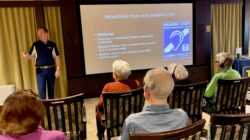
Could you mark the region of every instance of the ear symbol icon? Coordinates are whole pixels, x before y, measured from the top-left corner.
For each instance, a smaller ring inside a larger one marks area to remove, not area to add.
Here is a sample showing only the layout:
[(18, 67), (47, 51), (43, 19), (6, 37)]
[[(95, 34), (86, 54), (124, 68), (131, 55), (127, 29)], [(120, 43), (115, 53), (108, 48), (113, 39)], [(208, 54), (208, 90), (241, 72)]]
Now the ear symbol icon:
[(168, 44), (169, 45), (165, 48), (164, 52), (165, 50), (165, 53), (167, 53), (171, 51), (172, 50), (177, 50), (179, 46), (180, 46), (183, 41), (184, 36), (182, 32), (180, 31), (176, 31), (172, 32), (169, 38), (171, 39), (172, 38), (177, 35), (178, 37), (179, 35), (179, 42), (176, 48), (173, 47), (175, 47), (173, 43), (172, 42)]
[(172, 42), (168, 44), (164, 51), (166, 53), (170, 52), (172, 50), (176, 51), (182, 43), (185, 36), (189, 33), (189, 29), (184, 29), (182, 32), (177, 30), (178, 31), (173, 31), (170, 35), (169, 39), (170, 37), (170, 39), (177, 35), (179, 38), (179, 42), (176, 47), (177, 48), (173, 48), (175, 47), (173, 43)]
[(179, 42), (176, 48), (172, 49), (175, 50), (177, 50), (182, 43), (183, 41), (184, 36), (182, 32), (180, 31), (175, 31), (171, 33), (170, 38), (170, 39), (175, 36), (177, 36), (175, 35), (179, 36)]

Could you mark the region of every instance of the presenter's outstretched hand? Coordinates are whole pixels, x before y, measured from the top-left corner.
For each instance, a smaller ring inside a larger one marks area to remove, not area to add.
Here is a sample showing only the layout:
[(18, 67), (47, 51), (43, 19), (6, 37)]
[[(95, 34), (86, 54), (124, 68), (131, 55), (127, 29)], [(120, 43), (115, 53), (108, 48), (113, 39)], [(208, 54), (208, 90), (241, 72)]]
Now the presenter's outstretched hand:
[(24, 51), (23, 54), (24, 59), (25, 58), (29, 55), (27, 51)]

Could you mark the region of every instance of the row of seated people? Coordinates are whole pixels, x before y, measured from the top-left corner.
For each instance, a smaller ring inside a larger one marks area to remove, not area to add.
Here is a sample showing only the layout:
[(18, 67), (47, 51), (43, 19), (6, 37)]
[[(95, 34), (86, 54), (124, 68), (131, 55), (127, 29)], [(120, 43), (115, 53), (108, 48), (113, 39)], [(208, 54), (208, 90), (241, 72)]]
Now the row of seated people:
[[(169, 109), (167, 102), (167, 98), (172, 91), (174, 86), (174, 84), (171, 85), (172, 80), (174, 79), (175, 84), (189, 84), (190, 82), (188, 79), (188, 73), (184, 66), (177, 64), (171, 64), (167, 67), (168, 73), (171, 73), (170, 77), (165, 75), (169, 75), (165, 69), (161, 68), (152, 70), (148, 72), (144, 78), (144, 91), (145, 105), (143, 111), (139, 113), (130, 115), (124, 123), (122, 139), (127, 140), (130, 132), (156, 132), (166, 130), (170, 130), (182, 127), (188, 125), (187, 116), (184, 112), (180, 112), (184, 110), (175, 110)], [(216, 96), (215, 96), (217, 80), (220, 79), (241, 79), (240, 73), (232, 69), (233, 59), (229, 53), (223, 52), (216, 55), (216, 68), (218, 73), (214, 76), (209, 84), (206, 89), (204, 99), (204, 108), (206, 112), (211, 112), (214, 105)], [(122, 92), (132, 90), (137, 88), (142, 85), (136, 80), (127, 80), (131, 72), (129, 65), (126, 61), (118, 60), (113, 63), (113, 77), (116, 82), (109, 83), (105, 85), (102, 92)], [(105, 130), (105, 126), (104, 121), (101, 116), (104, 112), (103, 105), (103, 98), (101, 94), (96, 113), (97, 119), (97, 123), (98, 129), (99, 138), (101, 138)], [(186, 117), (186, 121), (182, 121), (183, 117)], [(182, 114), (174, 114), (177, 112)]]
[[(0, 140), (66, 140), (65, 133), (58, 131), (49, 131), (45, 130), (40, 126), (44, 113), (44, 108), (40, 100), (36, 94), (30, 90), (23, 90), (12, 93), (6, 100), (2, 109), (0, 125), (2, 129), (1, 131), (3, 135), (0, 135)], [(250, 138), (250, 134), (249, 130), (250, 118), (250, 114), (241, 114), (239, 115), (212, 115), (210, 120), (211, 126), (211, 134), (209, 139), (213, 140), (216, 139), (224, 139), (222, 140), (232, 139), (247, 140)], [(175, 129), (171, 131), (161, 131), (158, 133), (140, 133), (134, 132), (130, 133), (130, 140), (138, 140), (136, 139), (145, 140), (150, 139), (155, 140), (159, 140), (171, 138), (179, 139), (184, 138), (190, 137), (193, 139), (199, 139), (200, 135), (205, 123), (205, 120), (202, 119), (186, 127), (179, 129)], [(62, 103), (61, 101), (66, 101), (65, 105), (70, 103), (66, 100), (71, 98), (71, 97), (66, 97), (67, 98), (55, 100), (53, 105)], [(133, 116), (138, 116), (143, 117), (140, 115), (146, 114), (146, 116), (150, 116), (154, 112), (146, 112)], [(83, 94), (77, 95), (72, 97), (73, 98), (77, 99), (81, 98)], [(75, 138), (70, 138), (71, 140), (78, 139), (84, 139), (87, 137)], [(157, 121), (159, 120), (156, 116), (152, 117)], [(77, 122), (69, 122), (77, 124)], [(81, 124), (79, 120), (78, 125)], [(56, 114), (57, 111), (53, 112)], [(163, 120), (164, 118), (159, 119)]]
[[(182, 68), (182, 65), (176, 64), (171, 64), (173, 65), (168, 67), (168, 71), (163, 68), (159, 68), (148, 71), (144, 79), (144, 91), (145, 105), (142, 112), (130, 115), (124, 122), (122, 139), (128, 139), (130, 132), (156, 132), (176, 129), (184, 127), (190, 123), (187, 115), (182, 109), (170, 109), (167, 103), (167, 99), (174, 87), (174, 82), (173, 78), (177, 81), (188, 77), (188, 73), (184, 71), (184, 75), (182, 78), (178, 77), (178, 67)], [(39, 126), (44, 116), (43, 108), (36, 94), (31, 91), (23, 90), (14, 93), (6, 99), (4, 104), (0, 122), (3, 135), (1, 137), (2, 140), (23, 139), (27, 140), (32, 139), (38, 135), (41, 135), (40, 139), (54, 140), (55, 136), (58, 139), (66, 139), (63, 133), (56, 131), (45, 131)], [(111, 92), (128, 91), (142, 86), (137, 80), (126, 80), (131, 72), (128, 62), (118, 60), (113, 63), (113, 76), (116, 81), (105, 85), (103, 92)], [(211, 99), (210, 97), (214, 98), (209, 91), (215, 92), (215, 87), (213, 84), (217, 79), (222, 78), (229, 79), (240, 78), (240, 75), (235, 71), (231, 69), (232, 62), (231, 57), (228, 53), (221, 53), (216, 56), (216, 60), (220, 63), (221, 72), (215, 75), (207, 88), (205, 96), (209, 95), (207, 99)], [(98, 106), (98, 113), (97, 111), (98, 122), (104, 127), (97, 131), (102, 132), (105, 130), (105, 125), (102, 120), (99, 113), (103, 113), (103, 100), (101, 96)], [(182, 84), (188, 84), (187, 80)], [(39, 106), (36, 108), (33, 106)]]
[[(141, 83), (137, 80), (128, 80), (129, 75), (130, 77), (131, 71), (130, 66), (128, 63), (128, 62), (121, 60), (117, 60), (113, 62), (112, 68), (113, 74), (113, 79), (116, 81), (106, 84), (102, 90), (102, 93), (111, 92), (121, 92), (128, 91), (142, 87)], [(176, 82), (180, 84), (187, 84), (191, 82), (188, 79), (188, 72), (184, 66), (179, 64), (173, 63), (169, 65), (168, 65), (167, 69), (172, 75), (175, 81)], [(96, 115), (98, 119), (98, 125), (100, 124), (104, 126), (103, 120), (101, 119), (100, 114), (101, 112), (102, 114), (104, 113), (103, 106), (103, 98), (101, 94), (98, 104), (98, 110), (96, 113)], [(105, 131), (105, 127), (101, 128), (99, 128), (102, 133)]]

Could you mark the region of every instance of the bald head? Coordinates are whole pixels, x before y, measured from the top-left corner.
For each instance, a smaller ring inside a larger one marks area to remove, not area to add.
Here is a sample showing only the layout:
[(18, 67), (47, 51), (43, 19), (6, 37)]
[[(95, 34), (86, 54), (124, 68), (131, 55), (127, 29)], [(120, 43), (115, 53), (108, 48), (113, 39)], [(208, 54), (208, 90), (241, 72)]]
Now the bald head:
[(144, 78), (144, 82), (146, 87), (147, 87), (149, 91), (155, 98), (160, 99), (166, 99), (170, 94), (174, 88), (174, 81), (170, 73), (164, 68), (154, 68), (156, 69), (149, 70), (146, 74)]

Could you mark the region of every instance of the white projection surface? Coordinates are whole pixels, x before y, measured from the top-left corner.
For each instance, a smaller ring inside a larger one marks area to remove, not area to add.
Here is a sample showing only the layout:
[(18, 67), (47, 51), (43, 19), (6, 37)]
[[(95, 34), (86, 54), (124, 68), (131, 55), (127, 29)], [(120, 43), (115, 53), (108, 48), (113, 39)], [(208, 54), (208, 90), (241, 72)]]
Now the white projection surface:
[(132, 70), (146, 69), (158, 67), (164, 67), (173, 62), (185, 65), (193, 65), (193, 7), (192, 3), (163, 3), (159, 4), (114, 4), (80, 5), (82, 31), (85, 68), (86, 74), (94, 74), (112, 72), (111, 68), (113, 60), (121, 59), (126, 61), (131, 64)]

